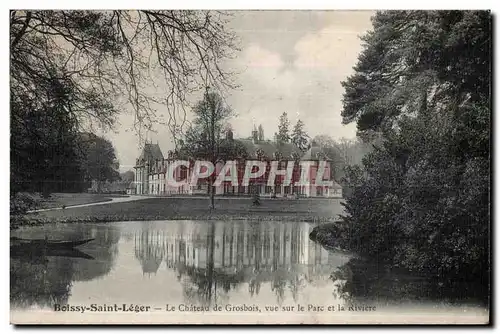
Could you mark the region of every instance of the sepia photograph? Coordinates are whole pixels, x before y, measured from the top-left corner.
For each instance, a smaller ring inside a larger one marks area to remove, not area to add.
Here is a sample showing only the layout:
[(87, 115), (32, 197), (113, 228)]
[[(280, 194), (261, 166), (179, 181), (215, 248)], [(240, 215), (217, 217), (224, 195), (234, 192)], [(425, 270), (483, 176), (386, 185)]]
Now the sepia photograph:
[(10, 244), (9, 263), (10, 321), (11, 325), (92, 324), (224, 325), (228, 324), (435, 325), (491, 325), (492, 235), (491, 231), (493, 14), (486, 10), (223, 10), (185, 9), (74, 10), (10, 9), (9, 14)]

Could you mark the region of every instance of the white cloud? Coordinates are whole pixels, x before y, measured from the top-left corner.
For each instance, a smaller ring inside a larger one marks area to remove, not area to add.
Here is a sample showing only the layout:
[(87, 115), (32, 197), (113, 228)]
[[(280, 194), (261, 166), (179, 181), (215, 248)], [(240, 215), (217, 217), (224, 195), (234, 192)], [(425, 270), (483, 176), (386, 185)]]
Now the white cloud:
[(297, 54), (297, 58), (294, 64), (299, 68), (320, 68), (326, 70), (339, 77), (344, 77), (350, 73), (361, 47), (359, 37), (357, 33), (349, 30), (339, 29), (334, 26), (330, 26), (316, 33), (310, 34), (298, 42), (295, 46), (295, 50)]
[(365, 22), (366, 29), (362, 31), (347, 28), (346, 16), (339, 20), (337, 16), (337, 21), (343, 22), (342, 26), (330, 25), (318, 31), (306, 34), (293, 44), (293, 61), (287, 64), (278, 52), (272, 51), (256, 43), (252, 44), (243, 51), (243, 55), (240, 59), (240, 64), (245, 70), (240, 78), (241, 90), (230, 99), (233, 108), (240, 113), (232, 122), (237, 134), (241, 136), (249, 136), (252, 122), (264, 125), (266, 137), (271, 138), (277, 128), (279, 115), (286, 110), (293, 126), (298, 117), (303, 120), (310, 135), (327, 134), (337, 138), (354, 136), (356, 129), (355, 124), (342, 125), (341, 111), (343, 90), (341, 83), (351, 73), (361, 47), (360, 34), (369, 27), (369, 21)]
[[(241, 87), (229, 95), (228, 101), (238, 115), (231, 122), (237, 138), (250, 136), (253, 122), (256, 125), (262, 124), (267, 138), (271, 139), (277, 130), (279, 116), (286, 110), (293, 127), (298, 117), (303, 120), (310, 135), (327, 134), (335, 138), (355, 136), (356, 128), (355, 123), (345, 126), (341, 124), (342, 97), (343, 91), (341, 83), (351, 72), (361, 48), (360, 36), (371, 27), (370, 17), (373, 13), (357, 11), (326, 11), (322, 12), (303, 11), (257, 12), (242, 12), (232, 24), (234, 29), (242, 38), (241, 51), (237, 58), (226, 64), (239, 74), (236, 78)], [(130, 132), (121, 132), (111, 136), (116, 147), (122, 164), (133, 164), (139, 149), (131, 143), (137, 140)], [(172, 146), (168, 129), (158, 128), (158, 134), (150, 137), (153, 141), (158, 140), (165, 154)]]
[(246, 64), (250, 68), (268, 68), (277, 69), (281, 68), (284, 64), (279, 54), (270, 51), (263, 48), (256, 44), (252, 44), (246, 48), (242, 58), (242, 63)]

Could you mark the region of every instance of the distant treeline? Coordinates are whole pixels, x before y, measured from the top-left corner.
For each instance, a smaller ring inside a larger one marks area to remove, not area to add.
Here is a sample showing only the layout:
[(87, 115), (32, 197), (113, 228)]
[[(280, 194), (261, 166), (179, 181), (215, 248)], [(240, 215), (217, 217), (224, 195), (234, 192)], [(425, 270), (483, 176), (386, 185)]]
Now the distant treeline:
[[(58, 140), (56, 132), (45, 131), (41, 140), (37, 137), (28, 135), (17, 129), (13, 129), (11, 138), (17, 138), (11, 142), (11, 192), (38, 192), (46, 194), (54, 192), (84, 192), (97, 183), (97, 189), (102, 182), (119, 180), (118, 164), (113, 146), (110, 142), (104, 138), (91, 134), (78, 132), (66, 134), (63, 140)], [(38, 127), (43, 124), (34, 123), (32, 127)], [(42, 129), (32, 129), (36, 131)]]

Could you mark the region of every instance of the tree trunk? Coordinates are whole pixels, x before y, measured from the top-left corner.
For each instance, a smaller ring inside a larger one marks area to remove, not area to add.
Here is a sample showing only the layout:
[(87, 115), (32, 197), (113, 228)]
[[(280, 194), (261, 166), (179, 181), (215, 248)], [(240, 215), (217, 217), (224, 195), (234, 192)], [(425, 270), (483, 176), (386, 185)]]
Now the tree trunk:
[(210, 207), (212, 210), (215, 209), (215, 190), (213, 186), (212, 191), (210, 198)]
[(212, 220), (211, 225), (210, 232), (208, 238), (209, 238), (208, 249), (209, 250), (208, 263), (207, 270), (208, 268), (207, 283), (207, 296), (209, 305), (211, 306), (212, 298), (213, 275), (214, 265), (214, 260), (215, 238), (215, 224)]
[(210, 192), (210, 209), (213, 210), (215, 209), (215, 187), (213, 186), (214, 180), (214, 176), (213, 173), (210, 177), (210, 182), (209, 187), (211, 191)]

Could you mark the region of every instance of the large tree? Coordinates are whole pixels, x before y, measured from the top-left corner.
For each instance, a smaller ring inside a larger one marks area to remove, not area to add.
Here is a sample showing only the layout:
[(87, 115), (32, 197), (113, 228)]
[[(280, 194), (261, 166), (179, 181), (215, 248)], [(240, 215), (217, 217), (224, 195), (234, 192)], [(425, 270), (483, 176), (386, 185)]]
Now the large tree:
[[(71, 144), (69, 137), (75, 137), (78, 131), (92, 131), (96, 124), (106, 129), (112, 126), (119, 111), (126, 109), (133, 110), (136, 128), (140, 135), (143, 128), (150, 128), (153, 123), (166, 124), (177, 139), (185, 120), (185, 109), (190, 106), (189, 95), (209, 85), (221, 93), (233, 86), (230, 73), (223, 70), (221, 63), (235, 51), (234, 35), (226, 29), (227, 15), (219, 12), (203, 11), (57, 11), (13, 10), (10, 14), (10, 67), (11, 129), (12, 156), (11, 177), (15, 186), (10, 188), (15, 192), (22, 189), (33, 180), (45, 178), (43, 170), (56, 172), (52, 165), (72, 165), (72, 160), (64, 158), (66, 154), (60, 143)], [(157, 111), (164, 110), (165, 116)]]
[(441, 109), (450, 104), (459, 106), (466, 102), (473, 103), (489, 98), (491, 70), (491, 22), (490, 13), (485, 11), (383, 11), (377, 13), (372, 21), (374, 29), (362, 38), (365, 46), (354, 69), (355, 73), (342, 83), (345, 90), (342, 114), (344, 124), (356, 122), (359, 134), (368, 136), (373, 132), (380, 132), (397, 129), (401, 115), (413, 115), (419, 109), (434, 106)]
[(345, 90), (343, 115), (345, 123), (356, 122), (360, 134), (367, 140), (374, 133), (381, 134), (381, 141), (365, 159), (362, 167), (351, 168), (345, 178), (354, 191), (346, 199), (346, 220), (348, 228), (344, 244), (365, 255), (376, 254), (380, 258), (410, 270), (432, 276), (446, 284), (462, 280), (480, 282), (479, 287), (487, 287), (489, 260), (490, 181), (491, 45), (491, 13), (478, 11), (390, 11), (377, 13), (373, 19), (373, 31), (364, 36), (365, 46), (359, 57), (354, 73), (344, 84)]
[[(195, 115), (195, 119), (186, 134), (183, 144), (179, 149), (182, 154), (190, 158), (210, 161), (214, 166), (219, 162), (223, 162), (241, 157), (245, 157), (246, 152), (244, 146), (239, 142), (227, 136), (228, 126), (228, 121), (234, 114), (233, 110), (228, 106), (220, 95), (207, 89), (202, 100), (197, 103), (193, 109)], [(215, 180), (215, 172), (209, 178), (210, 208), (215, 209), (215, 188), (212, 186)]]
[(81, 174), (79, 162), (75, 147), (78, 141), (77, 122), (72, 116), (66, 112), (67, 102), (65, 88), (57, 79), (48, 84), (46, 94), (50, 101), (45, 105), (38, 105), (36, 101), (26, 98), (12, 99), (11, 104), (11, 188), (11, 194), (15, 194), (21, 191), (42, 192), (46, 194), (51, 192), (72, 191), (81, 190), (76, 181)]
[(305, 152), (307, 150), (309, 137), (305, 130), (304, 129), (304, 123), (299, 119), (295, 125), (291, 136), (291, 142), (298, 147), (301, 151)]
[(96, 182), (97, 186), (97, 191), (100, 192), (102, 184), (107, 181), (112, 182), (120, 179), (120, 175), (118, 171), (119, 165), (113, 145), (110, 141), (102, 137), (87, 133), (80, 134), (80, 141), (77, 149), (81, 155), (80, 160), (83, 171), (87, 182)]

